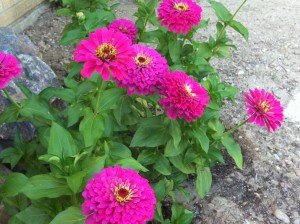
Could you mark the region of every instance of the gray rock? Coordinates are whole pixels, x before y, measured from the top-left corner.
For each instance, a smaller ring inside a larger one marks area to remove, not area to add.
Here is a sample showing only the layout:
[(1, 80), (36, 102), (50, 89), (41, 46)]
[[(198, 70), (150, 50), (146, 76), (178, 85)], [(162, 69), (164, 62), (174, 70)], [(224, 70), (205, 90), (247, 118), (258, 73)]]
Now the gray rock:
[[(51, 86), (59, 87), (59, 82), (55, 74), (51, 68), (37, 56), (37, 53), (34, 46), (31, 42), (26, 36), (17, 34), (8, 28), (0, 28), (0, 51), (8, 53), (16, 56), (20, 62), (23, 69), (23, 72), (20, 77), (14, 79), (8, 84), (6, 88), (9, 92), (12, 97), (18, 102), (25, 97), (24, 96), (16, 84), (19, 83), (30, 89), (32, 92), (37, 93), (41, 92), (45, 88)], [(16, 124), (4, 124), (0, 125), (0, 139), (12, 139), (14, 135), (16, 128), (19, 128), (24, 139), (29, 140), (34, 136), (35, 132), (33, 125), (28, 122), (24, 122)], [(4, 95), (3, 91), (0, 91), (0, 113), (4, 110), (6, 106), (10, 104), (9, 100)]]
[(276, 218), (284, 222), (284, 223), (288, 223), (286, 224), (290, 223), (290, 219), (289, 218), (284, 212), (279, 209), (275, 209), (273, 213)]

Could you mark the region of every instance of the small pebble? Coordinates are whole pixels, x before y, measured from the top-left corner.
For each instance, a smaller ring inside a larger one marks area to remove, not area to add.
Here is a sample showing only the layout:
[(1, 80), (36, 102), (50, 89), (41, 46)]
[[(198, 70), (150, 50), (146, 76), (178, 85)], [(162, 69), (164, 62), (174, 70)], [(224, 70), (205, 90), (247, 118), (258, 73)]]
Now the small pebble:
[(287, 224), (290, 223), (290, 219), (289, 218), (284, 212), (279, 209), (276, 209), (273, 213), (275, 217)]

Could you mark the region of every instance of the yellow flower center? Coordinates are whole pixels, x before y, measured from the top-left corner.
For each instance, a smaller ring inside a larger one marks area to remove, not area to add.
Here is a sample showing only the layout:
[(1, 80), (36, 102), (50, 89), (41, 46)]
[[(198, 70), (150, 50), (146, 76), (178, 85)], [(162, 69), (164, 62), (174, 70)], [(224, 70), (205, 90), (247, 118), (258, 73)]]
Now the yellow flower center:
[(126, 202), (131, 201), (134, 196), (134, 192), (130, 188), (128, 184), (123, 183), (121, 184), (117, 187), (115, 187), (114, 194), (116, 198), (117, 201), (120, 202)]
[(262, 111), (266, 113), (270, 111), (271, 108), (270, 107), (269, 103), (267, 101), (263, 101), (260, 105), (259, 109)]
[(136, 57), (134, 57), (135, 62), (138, 66), (143, 67), (147, 66), (151, 61), (151, 59), (143, 54), (142, 53), (138, 53)]
[(190, 85), (186, 84), (185, 87), (185, 89), (189, 96), (193, 97), (197, 95), (196, 94), (192, 92), (192, 89)]
[(114, 60), (116, 57), (117, 53), (117, 49), (111, 44), (107, 43), (104, 43), (102, 44), (96, 48), (95, 53), (96, 51), (96, 56), (100, 59), (104, 61), (105, 60)]
[(174, 3), (174, 7), (173, 8), (179, 12), (184, 12), (188, 10), (189, 8), (188, 4), (181, 2), (179, 3)]
[(119, 30), (122, 32), (126, 32), (127, 30), (127, 28), (125, 27), (119, 27)]

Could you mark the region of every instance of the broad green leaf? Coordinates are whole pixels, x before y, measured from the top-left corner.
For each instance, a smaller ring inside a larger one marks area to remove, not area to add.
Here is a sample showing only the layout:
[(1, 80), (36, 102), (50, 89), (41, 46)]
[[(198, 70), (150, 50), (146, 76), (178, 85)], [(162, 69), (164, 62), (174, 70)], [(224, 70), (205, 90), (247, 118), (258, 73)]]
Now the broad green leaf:
[(112, 109), (116, 108), (117, 104), (117, 103), (121, 97), (122, 96), (126, 93), (126, 90), (122, 88), (112, 88), (107, 90), (106, 90), (102, 93), (99, 104), (98, 111), (101, 112)]
[(45, 89), (39, 94), (43, 98), (48, 101), (49, 100), (54, 97), (60, 98), (61, 99), (67, 102), (73, 102), (75, 100), (75, 96), (73, 90), (69, 89), (57, 88), (53, 87), (49, 87)]
[(194, 219), (194, 214), (190, 211), (186, 209), (185, 208), (184, 206), (176, 203), (174, 203), (171, 208), (172, 212), (171, 223), (178, 224), (188, 224), (192, 223), (193, 217)]
[(51, 224), (84, 224), (85, 222), (86, 217), (83, 214), (81, 209), (77, 207), (73, 206), (59, 213), (50, 223)]
[(174, 64), (175, 63), (178, 61), (179, 61), (181, 52), (181, 42), (183, 42), (176, 39), (174, 40), (170, 40), (169, 43), (169, 53), (171, 58)]
[(200, 128), (196, 129), (195, 131), (195, 128), (192, 132), (192, 133), (194, 137), (200, 144), (202, 149), (207, 153), (209, 149), (209, 139), (206, 134), (204, 130)]
[(26, 208), (26, 209), (15, 215), (15, 217), (26, 224), (48, 224), (50, 220), (50, 218), (45, 212), (38, 208), (32, 205)]
[(2, 112), (0, 114), (0, 124), (5, 123), (12, 123), (17, 121), (19, 113), (19, 109), (14, 105), (13, 104), (6, 107), (6, 109)]
[(95, 115), (94, 114), (90, 108), (86, 108), (84, 112), (84, 118), (80, 123), (79, 130), (82, 134), (84, 138), (85, 145), (86, 147), (91, 146), (96, 144), (98, 140), (102, 137), (104, 130), (104, 118), (103, 116), (99, 114)]
[(56, 14), (60, 16), (63, 16), (68, 17), (73, 15), (73, 12), (68, 8), (62, 8), (57, 10), (56, 9)]
[(84, 39), (86, 35), (86, 31), (84, 31), (80, 29), (76, 29), (72, 30), (66, 33), (62, 38), (59, 43), (62, 45), (67, 45), (76, 40), (80, 39)]
[(164, 145), (169, 139), (170, 137), (167, 130), (165, 125), (162, 120), (156, 118), (154, 119), (146, 119), (139, 127), (134, 135), (130, 145), (132, 147), (144, 147), (142, 146), (151, 147), (155, 147), (160, 145)]
[(73, 192), (74, 193), (78, 193), (83, 182), (83, 178), (86, 176), (87, 172), (85, 171), (80, 171), (75, 173), (71, 176), (66, 177), (67, 183), (69, 187)]
[(130, 168), (134, 170), (139, 171), (147, 172), (148, 170), (148, 169), (141, 165), (139, 162), (132, 158), (125, 158), (127, 159), (122, 159), (115, 162), (117, 164), (118, 164), (124, 168)]
[(155, 150), (148, 149), (144, 149), (143, 151), (139, 153), (137, 160), (140, 163), (144, 165), (149, 165), (155, 163), (159, 157), (159, 153)]
[(57, 156), (46, 154), (41, 156), (38, 159), (42, 161), (44, 161), (56, 166), (61, 169), (62, 169), (61, 159)]
[(180, 145), (176, 146), (174, 144), (174, 140), (172, 139), (170, 139), (167, 143), (165, 147), (164, 154), (166, 157), (170, 157), (177, 156), (183, 152), (187, 147), (188, 146), (188, 142), (186, 140), (182, 139), (179, 144)]
[(200, 198), (204, 198), (206, 196), (210, 189), (212, 182), (212, 175), (209, 167), (198, 167), (197, 170), (196, 188), (198, 195), (199, 193)]
[(86, 181), (93, 177), (95, 173), (99, 173), (104, 166), (105, 162), (106, 156), (99, 157), (101, 156), (95, 157), (89, 156), (83, 161), (82, 166), (87, 173), (86, 178), (85, 176), (84, 181)]
[(41, 118), (47, 120), (54, 120), (54, 117), (50, 114), (49, 109), (49, 105), (44, 102), (43, 102), (35, 95), (33, 95), (29, 98), (22, 101), (21, 100), (21, 105), (20, 114), (25, 117), (28, 118), (32, 118), (36, 117)]
[(4, 197), (13, 197), (17, 195), (22, 189), (26, 183), (28, 179), (24, 174), (18, 173), (13, 173), (11, 174), (10, 174), (3, 184), (0, 189), (0, 195)]
[(165, 183), (165, 180), (163, 179), (158, 182), (153, 184), (152, 185), (153, 190), (154, 190), (157, 201), (159, 201), (163, 200), (166, 195), (167, 195), (167, 191)]
[(196, 50), (197, 56), (198, 54), (201, 59), (201, 57), (207, 59), (211, 57), (212, 55), (212, 51), (208, 43), (196, 43), (198, 44), (193, 43)]
[(210, 119), (208, 123), (208, 127), (214, 131), (218, 133), (223, 133), (225, 129), (224, 126), (220, 120), (221, 119)]
[(130, 158), (131, 156), (131, 152), (129, 148), (123, 144), (116, 142), (112, 142), (110, 148), (110, 156), (115, 160), (127, 158)]
[(76, 155), (77, 151), (77, 147), (75, 142), (73, 138), (69, 132), (65, 129), (56, 123), (52, 121), (52, 126), (50, 130), (50, 136), (48, 150), (48, 154), (54, 155), (57, 156), (62, 159), (66, 159), (68, 157)]
[(213, 50), (215, 56), (222, 58), (230, 58), (232, 55), (230, 49), (230, 47), (226, 45), (222, 44), (220, 44), (216, 46)]
[(238, 168), (242, 169), (243, 167), (243, 159), (240, 146), (239, 144), (235, 142), (235, 141), (230, 134), (227, 134), (221, 137), (221, 139), (222, 144), (223, 144), (227, 151), (229, 155), (233, 158), (235, 162), (238, 167)]
[(47, 198), (55, 198), (59, 197), (63, 195), (70, 195), (73, 193), (72, 192), (68, 186), (66, 180), (63, 178), (58, 178), (54, 176), (47, 174), (40, 174), (42, 175), (37, 175), (32, 177), (27, 181), (25, 185), (21, 191), (23, 193), (28, 197), (33, 200), (46, 197)]
[(190, 174), (195, 172), (194, 166), (191, 164), (184, 164), (182, 156), (178, 155), (180, 156), (169, 157), (170, 162), (178, 169), (182, 172), (186, 174)]
[(158, 171), (160, 173), (164, 175), (170, 175), (172, 171), (172, 170), (171, 166), (167, 158), (161, 155), (154, 165), (154, 169)]
[(9, 147), (11, 148), (7, 148), (1, 151), (0, 152), (0, 159), (2, 162), (3, 163), (10, 163), (11, 168), (13, 169), (22, 157), (24, 154), (24, 152), (17, 148)]
[(248, 40), (249, 36), (249, 32), (247, 28), (244, 25), (237, 21), (233, 20), (229, 22), (229, 26), (230, 26), (244, 37), (245, 40)]
[(219, 2), (213, 1), (209, 1), (211, 5), (215, 11), (217, 16), (220, 20), (224, 22), (228, 22), (232, 20), (232, 15), (224, 5)]
[(82, 116), (83, 112), (80, 106), (76, 104), (77, 105), (72, 105), (68, 107), (68, 112), (67, 110), (68, 117), (67, 115), (68, 123), (68, 127), (70, 127), (77, 123), (78, 122), (80, 117)]
[(15, 216), (14, 216), (10, 218), (8, 222), (8, 224), (23, 224), (25, 223), (21, 221)]

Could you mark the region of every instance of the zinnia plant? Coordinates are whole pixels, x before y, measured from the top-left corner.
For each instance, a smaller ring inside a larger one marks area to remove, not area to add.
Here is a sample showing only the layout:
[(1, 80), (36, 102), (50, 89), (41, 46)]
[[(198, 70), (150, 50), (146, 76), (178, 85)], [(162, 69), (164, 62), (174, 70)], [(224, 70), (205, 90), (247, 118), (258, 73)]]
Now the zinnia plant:
[[(17, 103), (4, 88), (11, 79), (18, 76), (22, 70), (14, 57), (0, 52), (0, 86), (12, 103), (0, 115), (0, 124), (28, 121), (36, 127), (36, 136), (29, 141), (24, 141), (18, 131), (15, 136), (14, 145), (0, 152), (0, 161), (7, 164), (14, 172), (6, 178), (0, 190), (0, 195), (11, 216), (9, 223), (22, 223), (30, 217), (31, 224), (98, 223), (128, 224), (133, 223), (174, 223), (187, 224), (192, 223), (194, 215), (178, 202), (178, 194), (189, 200), (184, 183), (194, 181), (198, 195), (204, 199), (212, 184), (211, 167), (217, 164), (225, 164), (224, 150), (230, 155), (239, 169), (243, 169), (243, 157), (241, 148), (231, 134), (247, 122), (254, 122), (261, 126), (267, 125), (268, 132), (277, 130), (283, 123), (283, 109), (278, 100), (265, 90), (253, 89), (244, 95), (247, 110), (245, 114), (246, 120), (229, 130), (225, 130), (220, 114), (224, 100), (234, 100), (237, 89), (223, 82), (217, 72), (210, 63), (211, 58), (228, 58), (235, 47), (226, 32), (227, 28), (232, 28), (248, 40), (248, 30), (234, 18), (247, 0), (243, 1), (234, 13), (229, 12), (223, 4), (210, 0), (210, 4), (218, 18), (216, 36), (211, 34), (208, 40), (199, 40), (193, 36), (208, 25), (208, 20), (201, 17), (202, 9), (197, 3), (190, 0), (162, 0), (138, 1), (135, 23), (124, 18), (116, 20), (113, 10), (118, 4), (108, 6), (108, 1), (64, 0), (64, 7), (56, 12), (60, 15), (72, 17), (72, 22), (65, 27), (60, 43), (66, 45), (75, 42), (74, 61), (69, 66), (69, 74), (64, 81), (64, 88), (49, 87), (36, 95), (20, 84), (18, 85), (26, 98)], [(53, 105), (53, 99), (62, 101), (59, 109)], [(165, 213), (164, 207), (173, 214)]]

